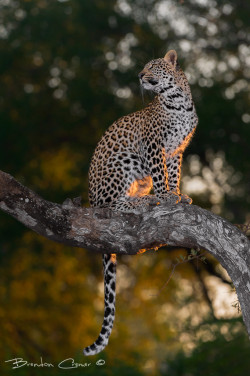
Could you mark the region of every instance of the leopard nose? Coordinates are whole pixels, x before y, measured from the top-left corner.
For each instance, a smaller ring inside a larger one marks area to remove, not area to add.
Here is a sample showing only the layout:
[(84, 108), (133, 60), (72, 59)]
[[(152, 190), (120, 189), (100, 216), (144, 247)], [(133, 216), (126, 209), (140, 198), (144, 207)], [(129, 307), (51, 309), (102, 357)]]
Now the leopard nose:
[(139, 79), (142, 79), (145, 74), (143, 71), (138, 74)]

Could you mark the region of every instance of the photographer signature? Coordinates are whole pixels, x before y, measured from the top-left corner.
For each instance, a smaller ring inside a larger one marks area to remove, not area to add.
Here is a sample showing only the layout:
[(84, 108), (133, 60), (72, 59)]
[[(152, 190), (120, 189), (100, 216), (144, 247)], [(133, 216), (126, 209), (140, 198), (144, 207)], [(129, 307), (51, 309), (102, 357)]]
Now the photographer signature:
[[(47, 368), (50, 368), (57, 367), (61, 369), (69, 369), (80, 368), (89, 367), (93, 364), (91, 363), (79, 363), (75, 362), (74, 358), (68, 358), (61, 361), (57, 364), (56, 365), (52, 363), (44, 362), (42, 358), (43, 357), (40, 357), (40, 361), (39, 363), (35, 363), (29, 362), (27, 361), (22, 358), (15, 358), (8, 360), (4, 362), (9, 363), (12, 365), (12, 369), (15, 369), (23, 367)], [(94, 364), (98, 366), (103, 366), (106, 362), (102, 359), (98, 359)]]

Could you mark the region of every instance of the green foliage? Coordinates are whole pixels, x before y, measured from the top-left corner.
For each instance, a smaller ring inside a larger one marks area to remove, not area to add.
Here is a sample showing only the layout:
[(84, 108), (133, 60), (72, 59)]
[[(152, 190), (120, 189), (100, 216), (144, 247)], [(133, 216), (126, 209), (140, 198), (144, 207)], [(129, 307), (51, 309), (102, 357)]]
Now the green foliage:
[(220, 376), (223, 374), (233, 376), (248, 375), (250, 365), (249, 354), (250, 348), (249, 341), (246, 336), (240, 335), (229, 341), (222, 335), (218, 333), (217, 339), (204, 342), (197, 346), (193, 352), (188, 356), (183, 353), (179, 353), (173, 361), (167, 362), (167, 372), (162, 372), (161, 375), (182, 376)]

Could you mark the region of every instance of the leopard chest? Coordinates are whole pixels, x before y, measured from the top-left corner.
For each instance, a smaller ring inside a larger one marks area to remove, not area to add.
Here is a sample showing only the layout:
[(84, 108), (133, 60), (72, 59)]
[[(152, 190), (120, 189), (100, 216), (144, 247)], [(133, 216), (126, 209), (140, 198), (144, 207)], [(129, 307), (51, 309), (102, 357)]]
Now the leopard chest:
[[(177, 106), (170, 108), (164, 108), (161, 106), (156, 106), (149, 112), (147, 112), (143, 123), (144, 123), (142, 131), (142, 150), (145, 158), (152, 158), (151, 152), (156, 155), (164, 149), (165, 149), (166, 155), (170, 157), (179, 152), (183, 152), (190, 140), (195, 128), (197, 122), (197, 118), (193, 106), (192, 111), (188, 111), (182, 106)], [(189, 110), (192, 107), (188, 107)]]
[(175, 154), (179, 152), (183, 152), (187, 146), (190, 140), (195, 128), (196, 124), (195, 117), (193, 111), (188, 111), (184, 108), (180, 107), (179, 109), (168, 110), (168, 114), (165, 118), (161, 128), (161, 135), (163, 144), (165, 149), (166, 155), (170, 156)]

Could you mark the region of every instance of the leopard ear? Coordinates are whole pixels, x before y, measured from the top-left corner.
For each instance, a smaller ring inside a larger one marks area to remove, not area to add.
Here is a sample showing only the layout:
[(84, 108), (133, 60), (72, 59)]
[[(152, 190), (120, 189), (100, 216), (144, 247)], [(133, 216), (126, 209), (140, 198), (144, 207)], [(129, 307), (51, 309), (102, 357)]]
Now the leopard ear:
[(172, 50), (168, 51), (164, 57), (164, 60), (168, 63), (174, 68), (176, 67), (177, 59), (177, 54), (175, 50)]

